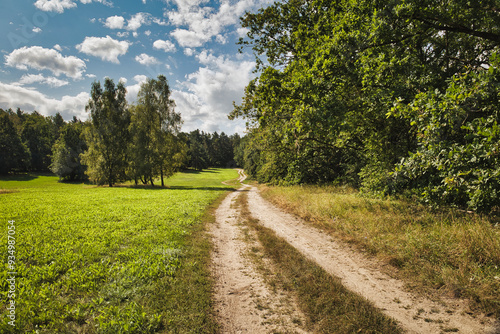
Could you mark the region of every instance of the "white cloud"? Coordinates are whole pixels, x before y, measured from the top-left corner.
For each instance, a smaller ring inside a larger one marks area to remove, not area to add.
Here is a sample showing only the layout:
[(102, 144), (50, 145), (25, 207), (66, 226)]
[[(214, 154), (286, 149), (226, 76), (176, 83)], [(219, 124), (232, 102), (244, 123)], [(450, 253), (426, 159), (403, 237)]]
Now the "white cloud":
[(142, 54), (135, 57), (135, 60), (141, 64), (144, 65), (148, 66), (153, 65), (160, 64), (160, 61), (159, 61), (154, 57), (148, 55), (144, 53), (142, 53)]
[(113, 3), (112, 1), (104, 0), (80, 0), (81, 3), (86, 4), (91, 4), (89, 3), (96, 2), (101, 3), (109, 7), (113, 7)]
[[(105, 27), (112, 29), (125, 29), (134, 33), (140, 28), (144, 25), (150, 26), (152, 22), (161, 26), (165, 26), (169, 23), (153, 16), (149, 13), (144, 12), (140, 12), (133, 15), (127, 20), (122, 16), (117, 15), (108, 17), (104, 22)], [(146, 33), (147, 37), (151, 34), (151, 31), (147, 30)], [(104, 21), (101, 18), (100, 22), (102, 23)]]
[(241, 27), (236, 30), (236, 32), (238, 37), (246, 37), (248, 32), (251, 31), (247, 28)]
[(126, 78), (122, 77), (121, 76), (118, 82), (123, 82), (121, 83), (126, 84), (128, 81)]
[(74, 1), (70, 0), (37, 0), (35, 3), (35, 7), (43, 11), (54, 12), (63, 13), (65, 9), (67, 9), (77, 7), (77, 5)]
[(38, 27), (35, 27), (31, 30), (35, 33), (39, 33), (42, 32), (42, 29)]
[[(40, 10), (44, 11), (51, 12), (63, 13), (65, 9), (68, 9), (77, 7), (77, 4), (75, 0), (37, 0), (34, 5)], [(98, 2), (111, 7), (114, 4), (110, 1), (106, 0), (79, 0), (83, 4), (88, 4), (93, 2)]]
[(151, 23), (151, 14), (147, 13), (143, 13), (141, 12), (134, 15), (128, 20), (126, 29), (131, 31), (135, 31), (139, 29), (142, 25), (150, 25)]
[(170, 33), (178, 42), (182, 47), (198, 47), (211, 40), (214, 36), (217, 42), (224, 44), (227, 40), (223, 33), (224, 29), (229, 26), (237, 24), (239, 19), (245, 11), (268, 2), (268, 0), (243, 0), (232, 3), (228, 0), (222, 0), (217, 12), (211, 7), (200, 6), (206, 1), (196, 0), (173, 0), (177, 7), (177, 11), (169, 11), (164, 14), (169, 18), (170, 23), (179, 27)]
[(136, 75), (135, 77), (134, 75), (134, 80), (139, 83), (142, 83), (146, 81), (147, 80), (147, 76), (145, 75)]
[(124, 27), (125, 23), (125, 19), (121, 16), (112, 16), (107, 18), (104, 25), (109, 28), (112, 29), (121, 29)]
[(136, 100), (140, 87), (142, 83), (146, 82), (148, 76), (144, 75), (138, 75), (134, 76), (134, 81), (136, 81), (136, 84), (128, 86), (126, 86), (127, 92), (127, 99), (130, 103)]
[(174, 52), (176, 49), (175, 44), (170, 41), (166, 40), (156, 40), (153, 44), (153, 46), (155, 49), (162, 50), (166, 52)]
[(190, 48), (185, 48), (184, 50), (184, 54), (188, 56), (192, 56), (194, 54), (194, 50)]
[(186, 47), (200, 47), (205, 43), (210, 40), (211, 36), (205, 36), (207, 35), (197, 33), (197, 32), (184, 29), (176, 29), (171, 32), (171, 36), (173, 36), (181, 46)]
[(84, 120), (88, 117), (85, 111), (85, 106), (88, 102), (90, 96), (87, 92), (82, 92), (75, 96), (63, 96), (60, 100), (47, 97), (47, 96), (35, 90), (16, 85), (0, 83), (0, 107), (5, 108), (21, 108), (22, 110), (29, 111), (36, 110), (45, 116), (52, 115), (59, 111), (65, 120), (69, 120), (74, 116)]
[[(207, 131), (220, 131), (233, 132), (228, 128), (233, 128), (237, 125), (241, 127), (242, 125), (237, 123), (221, 122), (220, 119), (227, 119), (227, 115), (233, 110), (232, 101), (238, 102), (243, 95), (245, 87), (253, 76), (252, 71), (256, 63), (249, 61), (234, 61), (222, 56), (216, 57), (205, 51), (196, 56), (202, 66), (195, 72), (187, 76), (187, 80), (179, 84), (187, 89), (183, 91), (179, 90), (173, 90), (173, 97), (177, 105), (177, 111), (181, 112), (182, 116), (185, 121), (184, 131), (189, 131), (198, 128)], [(218, 120), (216, 123), (212, 120)]]
[(157, 18), (153, 18), (153, 22), (156, 24), (160, 25), (161, 26), (165, 26), (169, 25), (168, 21), (162, 20)]
[(58, 44), (57, 44), (53, 46), (54, 49), (60, 51), (62, 51), (62, 47)]
[(147, 30), (143, 33), (147, 36), (150, 36), (152, 32), (149, 30)]
[(130, 43), (126, 41), (119, 41), (112, 38), (109, 35), (101, 38), (97, 37), (86, 37), (84, 41), (76, 46), (77, 50), (86, 54), (98, 57), (103, 60), (108, 61), (119, 64), (118, 56), (121, 56), (127, 53)]
[(46, 77), (41, 74), (33, 75), (35, 74), (29, 74), (27, 75), (23, 75), (19, 81), (18, 84), (23, 85), (28, 85), (33, 83), (37, 83), (46, 84), (54, 88), (61, 87), (69, 84), (69, 82), (64, 80), (61, 80), (57, 78), (53, 77)]
[(43, 48), (39, 46), (34, 46), (32, 47), (25, 47), (15, 50), (10, 54), (5, 56), (6, 62), (5, 64), (9, 66), (24, 70), (31, 68), (38, 70), (49, 70), (56, 76), (63, 74), (74, 79), (78, 79), (82, 77), (82, 75), (86, 68), (85, 61), (73, 56), (64, 57), (57, 50)]
[(223, 35), (220, 35), (220, 34), (216, 36), (216, 41), (220, 44), (226, 44), (227, 42), (227, 36)]

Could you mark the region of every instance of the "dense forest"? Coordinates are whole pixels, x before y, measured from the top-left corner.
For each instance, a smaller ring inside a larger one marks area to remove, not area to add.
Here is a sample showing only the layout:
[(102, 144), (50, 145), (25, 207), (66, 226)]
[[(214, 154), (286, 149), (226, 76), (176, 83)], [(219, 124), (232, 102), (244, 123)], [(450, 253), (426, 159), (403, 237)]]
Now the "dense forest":
[(99, 82), (92, 83), (91, 98), (86, 108), (90, 117), (85, 123), (75, 117), (69, 122), (65, 122), (60, 114), (46, 117), (36, 112), (26, 113), (19, 109), (17, 111), (0, 109), (0, 174), (23, 172), (53, 172), (65, 181), (80, 181), (90, 179), (93, 183), (113, 185), (118, 182), (134, 180), (136, 184), (141, 183), (154, 185), (155, 180), (159, 178), (164, 186), (164, 178), (181, 169), (191, 168), (199, 170), (211, 167), (235, 167), (233, 148), (240, 147), (240, 138), (238, 134), (228, 136), (224, 133), (207, 133), (197, 130), (187, 133), (179, 132), (182, 121), (180, 114), (174, 111), (175, 103), (170, 97), (170, 90), (165, 76), (159, 76), (158, 79), (150, 79), (141, 87), (136, 104), (128, 105), (125, 99), (126, 89), (120, 82), (117, 86), (109, 77), (105, 81), (103, 88)]
[(229, 118), (242, 117), (247, 118), (248, 134), (244, 139), (242, 157), (245, 170), (259, 181), (284, 184), (323, 183), (347, 184), (378, 195), (401, 194), (418, 198), (434, 205), (451, 205), (477, 211), (488, 211), (499, 208), (500, 198), (500, 100), (500, 8), (495, 0), (468, 1), (464, 0), (438, 1), (423, 0), (383, 1), (362, 0), (358, 1), (289, 0), (275, 3), (254, 13), (246, 13), (241, 19), (242, 26), (248, 29), (247, 37), (240, 40), (241, 49), (252, 48), (257, 60), (258, 76), (247, 85), (243, 101), (236, 105)]

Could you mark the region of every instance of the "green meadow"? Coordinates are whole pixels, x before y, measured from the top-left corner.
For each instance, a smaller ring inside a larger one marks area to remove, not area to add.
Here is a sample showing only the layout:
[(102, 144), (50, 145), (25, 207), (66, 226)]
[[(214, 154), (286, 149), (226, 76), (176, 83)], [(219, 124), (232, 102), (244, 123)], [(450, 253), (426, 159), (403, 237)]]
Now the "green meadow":
[[(206, 218), (207, 208), (231, 187), (220, 182), (237, 178), (237, 171), (229, 169), (212, 169), (202, 172), (179, 173), (167, 180), (165, 188), (138, 187), (128, 184), (111, 187), (99, 187), (89, 184), (58, 183), (58, 177), (21, 175), (0, 178), (0, 215), (2, 222), (1, 250), (4, 261), (0, 274), (2, 299), (0, 333), (104, 333), (209, 332), (215, 329), (210, 312), (210, 285), (206, 262), (209, 252), (209, 245), (203, 237), (203, 222)], [(15, 301), (15, 327), (10, 323), (8, 306), (11, 300)], [(15, 297), (8, 294), (11, 284), (9, 272), (15, 272)], [(13, 267), (8, 267), (8, 259), (14, 260)], [(9, 227), (16, 232), (8, 238)]]

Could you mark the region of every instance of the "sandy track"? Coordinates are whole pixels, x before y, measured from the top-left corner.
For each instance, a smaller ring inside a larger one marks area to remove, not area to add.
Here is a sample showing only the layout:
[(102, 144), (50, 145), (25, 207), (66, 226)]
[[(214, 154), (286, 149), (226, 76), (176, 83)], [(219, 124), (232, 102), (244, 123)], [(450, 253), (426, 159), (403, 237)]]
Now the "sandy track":
[(465, 302), (455, 299), (446, 300), (445, 303), (437, 303), (414, 295), (405, 291), (402, 282), (394, 279), (380, 272), (381, 263), (367, 258), (335, 241), (327, 234), (307, 225), (299, 219), (287, 213), (283, 212), (262, 198), (255, 187), (251, 187), (248, 196), (248, 207), (253, 217), (259, 220), (262, 225), (271, 229), (307, 257), (313, 260), (329, 273), (340, 278), (346, 288), (361, 295), (369, 300), (386, 314), (398, 321), (409, 333), (441, 333), (445, 330), (452, 331), (458, 330), (458, 333), (499, 333), (500, 325), (488, 317), (474, 318), (464, 312)]
[[(245, 241), (239, 211), (231, 204), (241, 193), (241, 189), (228, 195), (221, 204), (216, 211), (216, 223), (211, 228), (212, 239), (214, 244), (214, 251), (212, 255), (212, 271), (216, 281), (214, 298), (215, 302), (215, 309), (222, 333), (272, 333), (278, 331), (282, 333), (306, 333), (293, 320), (300, 319), (303, 324), (303, 317), (297, 309), (291, 297), (282, 291), (276, 290), (271, 291), (265, 283), (261, 275), (247, 255), (254, 244), (250, 241)], [(244, 175), (240, 171), (240, 181), (244, 180)]]

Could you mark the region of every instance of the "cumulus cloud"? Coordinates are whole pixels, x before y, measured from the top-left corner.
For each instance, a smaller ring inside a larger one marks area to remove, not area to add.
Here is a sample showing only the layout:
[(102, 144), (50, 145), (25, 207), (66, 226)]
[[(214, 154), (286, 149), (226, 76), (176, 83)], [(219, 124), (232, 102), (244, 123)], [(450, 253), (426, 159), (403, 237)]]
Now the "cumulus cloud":
[(153, 18), (151, 14), (143, 12), (139, 12), (132, 16), (126, 21), (124, 17), (116, 15), (108, 17), (104, 22), (104, 26), (111, 29), (125, 29), (130, 31), (135, 32), (144, 25), (151, 25), (151, 21), (157, 22), (161, 22), (157, 19)]
[[(238, 101), (243, 95), (245, 86), (252, 78), (252, 71), (255, 67), (255, 63), (250, 61), (234, 61), (228, 58), (222, 56), (216, 57), (205, 50), (196, 56), (202, 66), (195, 72), (188, 75), (186, 81), (180, 84), (186, 90), (173, 90), (173, 97), (176, 102), (178, 111), (180, 111), (185, 122), (184, 130), (187, 131), (198, 128), (208, 131), (222, 131), (233, 132), (227, 129), (236, 125), (241, 126), (243, 124), (231, 123), (220, 122), (221, 119), (227, 119), (227, 115), (232, 111), (232, 101)], [(213, 119), (220, 120), (214, 123)]]
[(183, 29), (176, 29), (171, 32), (171, 36), (175, 38), (179, 44), (184, 47), (199, 47), (208, 41), (209, 41), (212, 36), (198, 33), (199, 32)]
[(138, 93), (140, 89), (141, 84), (147, 81), (147, 76), (145, 75), (137, 75), (133, 77), (136, 84), (128, 86), (126, 86), (127, 92), (127, 100), (130, 102), (134, 102), (137, 98)]
[(155, 49), (162, 50), (166, 52), (174, 52), (176, 49), (175, 44), (170, 41), (166, 40), (156, 40), (153, 44), (153, 46)]
[(109, 28), (112, 29), (122, 29), (125, 25), (125, 19), (121, 16), (112, 16), (107, 18), (104, 25)]
[(26, 75), (23, 75), (19, 81), (18, 82), (19, 85), (27, 85), (31, 84), (36, 83), (46, 84), (54, 88), (61, 87), (69, 84), (69, 82), (64, 80), (59, 79), (54, 77), (46, 77), (41, 74), (33, 75), (35, 74), (30, 74)]
[(134, 31), (138, 30), (143, 24), (148, 25), (152, 24), (151, 23), (151, 14), (147, 13), (142, 13), (142, 12), (134, 15), (128, 20), (127, 25), (127, 30)]
[(54, 12), (63, 13), (65, 9), (67, 9), (77, 7), (77, 5), (74, 1), (70, 0), (36, 0), (35, 5), (38, 9), (43, 11)]
[(75, 116), (84, 120), (88, 117), (85, 111), (85, 106), (88, 102), (90, 95), (84, 91), (74, 96), (63, 96), (60, 100), (47, 97), (47, 96), (35, 90), (16, 85), (0, 83), (0, 107), (5, 109), (10, 108), (20, 108), (27, 111), (36, 110), (46, 116), (52, 115), (59, 111), (63, 117), (63, 118), (68, 120)]
[(206, 1), (196, 0), (173, 0), (177, 7), (177, 11), (170, 11), (165, 13), (171, 24), (180, 27), (170, 33), (182, 47), (198, 47), (211, 40), (215, 37), (216, 41), (223, 44), (227, 42), (227, 38), (224, 35), (224, 29), (229, 26), (237, 24), (239, 19), (244, 13), (257, 5), (261, 5), (269, 0), (243, 0), (233, 3), (228, 0), (222, 0), (217, 12), (211, 7), (201, 5)]
[[(77, 4), (75, 0), (37, 0), (34, 4), (36, 8), (43, 11), (52, 12), (63, 13), (64, 10), (77, 7)], [(94, 1), (95, 2), (101, 3), (108, 6), (113, 6), (113, 2), (106, 0), (79, 0), (83, 4), (88, 4)]]
[(142, 54), (135, 57), (135, 60), (141, 64), (144, 65), (149, 66), (153, 65), (160, 64), (160, 63), (155, 57), (147, 55), (148, 54), (143, 53)]
[(111, 62), (119, 64), (118, 56), (121, 56), (127, 53), (130, 43), (126, 41), (120, 41), (113, 39), (108, 35), (105, 37), (86, 37), (84, 41), (76, 46), (78, 51), (86, 54), (101, 58), (102, 60)]
[(74, 79), (80, 79), (87, 66), (84, 61), (76, 57), (72, 56), (65, 57), (60, 54), (57, 50), (44, 48), (39, 46), (35, 46), (31, 47), (24, 47), (15, 50), (10, 54), (5, 56), (6, 64), (8, 66), (17, 68), (23, 70), (28, 70), (29, 67), (38, 70), (48, 70), (57, 76), (63, 74)]

